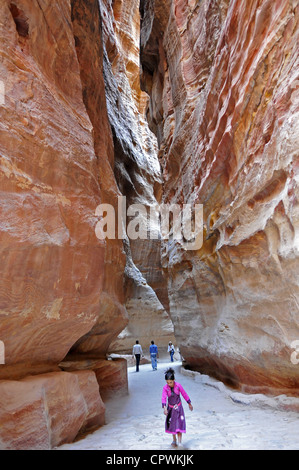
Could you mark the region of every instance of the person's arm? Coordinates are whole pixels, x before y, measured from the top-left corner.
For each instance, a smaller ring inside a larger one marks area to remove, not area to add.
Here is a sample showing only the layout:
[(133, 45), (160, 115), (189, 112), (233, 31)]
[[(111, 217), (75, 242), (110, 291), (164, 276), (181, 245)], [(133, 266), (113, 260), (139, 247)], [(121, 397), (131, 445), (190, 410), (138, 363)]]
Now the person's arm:
[(167, 410), (167, 395), (166, 386), (163, 387), (162, 396), (162, 407), (165, 415), (167, 415), (168, 411)]
[(191, 400), (187, 393), (184, 389), (181, 384), (178, 384), (178, 385), (180, 392), (188, 404), (189, 405), (189, 409), (192, 411), (193, 411), (193, 407), (191, 403)]

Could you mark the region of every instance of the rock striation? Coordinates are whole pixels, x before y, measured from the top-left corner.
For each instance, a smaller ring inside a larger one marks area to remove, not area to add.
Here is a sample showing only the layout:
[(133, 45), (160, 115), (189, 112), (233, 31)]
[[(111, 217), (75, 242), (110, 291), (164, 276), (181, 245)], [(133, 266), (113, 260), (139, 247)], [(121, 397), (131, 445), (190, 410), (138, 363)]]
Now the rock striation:
[[(0, 180), (1, 202), (0, 231), (1, 242), (0, 313), (0, 345), (5, 347), (5, 364), (0, 366), (0, 394), (3, 398), (0, 409), (0, 447), (7, 449), (47, 449), (72, 440), (79, 434), (105, 423), (104, 400), (113, 393), (128, 394), (126, 361), (121, 359), (107, 360), (107, 353), (117, 338), (117, 351), (130, 349), (137, 333), (129, 329), (132, 322), (140, 335), (142, 327), (151, 335), (163, 331), (165, 344), (174, 328), (164, 305), (166, 286), (160, 262), (151, 268), (160, 258), (160, 240), (153, 242), (149, 249), (145, 244), (118, 239), (98, 240), (95, 231), (98, 220), (96, 209), (102, 203), (112, 204), (117, 217), (119, 196), (126, 195), (128, 205), (139, 202), (150, 207), (156, 204), (161, 194), (161, 176), (155, 135), (149, 130), (145, 115), (148, 97), (139, 87), (139, 44), (140, 26), (138, 1), (81, 0), (32, 2), (28, 0), (4, 0), (0, 7), (0, 104)], [(128, 325), (125, 335), (128, 346), (118, 335)], [(147, 305), (146, 317), (139, 315), (143, 305)]]
[[(156, 138), (149, 128), (145, 113), (148, 105), (148, 95), (140, 89), (140, 23), (139, 0), (128, 1), (124, 0), (117, 0), (112, 3), (107, 0), (102, 0), (101, 7), (103, 26), (104, 52), (104, 74), (108, 112), (113, 135), (115, 152), (115, 177), (121, 192), (126, 198), (126, 209), (133, 205), (141, 205), (149, 212), (158, 206), (161, 200), (162, 188), (162, 178), (160, 166), (157, 156), (157, 143)], [(125, 287), (126, 298), (125, 304), (129, 317), (129, 323), (116, 340), (111, 343), (109, 352), (126, 354), (131, 352), (137, 338), (147, 348), (153, 338), (164, 350), (170, 339), (174, 341), (172, 322), (169, 317), (168, 306), (167, 284), (163, 275), (160, 255), (161, 247), (160, 233), (152, 241), (148, 237), (144, 240), (125, 237), (124, 248), (126, 254)], [(131, 220), (127, 216), (126, 229)]]
[(97, 379), (92, 371), (82, 371), (70, 373), (64, 372), (43, 374), (25, 378), (19, 381), (5, 380), (1, 382), (0, 423), (0, 445), (2, 450), (22, 450), (26, 449), (41, 450), (48, 450), (62, 443), (72, 442), (78, 434), (91, 430), (105, 423), (105, 407), (99, 395)]
[(292, 342), (299, 338), (298, 302), (299, 298), (298, 269), (299, 265), (298, 172), (299, 100), (298, 83), (298, 2), (286, 0), (278, 1), (176, 0), (153, 1), (141, 0), (142, 29), (141, 35), (142, 88), (149, 93), (151, 98), (147, 113), (151, 129), (157, 134), (163, 177), (163, 203), (202, 203), (204, 214), (204, 243), (199, 251), (186, 251), (172, 241), (162, 248), (162, 264), (167, 276), (170, 313), (183, 356), (190, 367), (214, 376), (244, 390), (299, 393), (298, 366), (291, 362)]
[(111, 342), (128, 323), (128, 316), (124, 306), (123, 281), (126, 259), (121, 240), (101, 241), (95, 236), (96, 208), (102, 202), (116, 203), (120, 194), (114, 175), (114, 144), (107, 111), (103, 73), (103, 51), (98, 1), (56, 1), (32, 2), (28, 0), (4, 0), (0, 7), (1, 60), (0, 79), (5, 88), (4, 103), (0, 108), (1, 120), (0, 166), (1, 214), (0, 338), (5, 346), (5, 363), (0, 369), (1, 421), (0, 448), (48, 448), (74, 439), (78, 433), (104, 423), (105, 413), (95, 372), (91, 370), (70, 373), (62, 372), (59, 365), (69, 351), (94, 354), (104, 359)]

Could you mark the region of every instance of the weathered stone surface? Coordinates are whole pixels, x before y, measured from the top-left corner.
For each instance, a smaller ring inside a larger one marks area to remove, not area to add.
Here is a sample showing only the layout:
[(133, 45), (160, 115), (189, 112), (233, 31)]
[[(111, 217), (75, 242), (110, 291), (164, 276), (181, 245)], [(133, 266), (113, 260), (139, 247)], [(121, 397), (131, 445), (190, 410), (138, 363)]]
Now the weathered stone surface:
[(0, 405), (0, 449), (21, 450), (27, 449), (38, 450), (45, 450), (50, 449), (60, 444), (73, 441), (80, 431), (86, 431), (103, 424), (105, 419), (105, 408), (99, 394), (98, 385), (93, 371), (70, 372), (60, 372), (28, 377), (20, 381), (0, 381), (1, 400)]
[(31, 384), (26, 384), (16, 381), (0, 381), (0, 387), (1, 391), (0, 414), (1, 425), (0, 430), (0, 446), (1, 450), (17, 450), (28, 449), (43, 450), (50, 449), (50, 438), (46, 420), (45, 418), (44, 399), (41, 388), (33, 388)]
[(115, 396), (123, 396), (128, 394), (127, 362), (126, 359), (118, 358), (113, 360), (102, 361), (101, 365), (94, 370), (98, 383), (99, 383), (100, 393), (104, 401), (114, 397)]
[(298, 195), (298, 82), (295, 72), (298, 68), (298, 6), (296, 2), (251, 0), (247, 2), (206, 0), (201, 2), (183, 0), (156, 2), (145, 0), (140, 3), (143, 18), (141, 36), (142, 84), (152, 97), (148, 114), (151, 127), (158, 136), (160, 161), (163, 169), (163, 203), (202, 203), (204, 208), (204, 245), (198, 252), (186, 252), (173, 243), (166, 245), (163, 252), (163, 268), (167, 271), (170, 312), (182, 353), (189, 365), (237, 386), (253, 389), (295, 390), (299, 388), (298, 366), (291, 363), (291, 342), (299, 338), (298, 304), (299, 296), (298, 269)]
[[(135, 204), (141, 204), (149, 210), (157, 206), (160, 201), (162, 190), (161, 170), (157, 156), (157, 145), (156, 138), (149, 129), (145, 114), (149, 97), (140, 89), (139, 66), (140, 17), (139, 8), (139, 0), (128, 1), (120, 0), (113, 2), (102, 0), (101, 5), (103, 24), (104, 50), (104, 73), (108, 112), (114, 138), (115, 154), (115, 176), (122, 194), (126, 196), (126, 207)], [(168, 313), (167, 283), (162, 274), (160, 255), (161, 244), (159, 240), (136, 240), (125, 238), (124, 245), (127, 259), (125, 274), (126, 307), (129, 317), (128, 326), (110, 346), (109, 352), (130, 352), (137, 339), (149, 341), (153, 338), (165, 346), (173, 336), (173, 326)]]
[[(125, 289), (127, 297), (126, 307), (130, 320), (127, 326), (120, 334), (116, 340), (111, 343), (110, 347), (110, 351), (122, 354), (132, 353), (132, 348), (138, 338), (143, 349), (143, 353), (149, 357), (149, 347), (151, 340), (154, 340), (161, 355), (165, 352), (167, 353), (167, 346), (170, 340), (175, 344), (173, 325), (166, 310), (161, 303), (154, 288), (147, 283), (146, 279), (154, 280), (155, 273), (143, 276), (140, 271), (133, 262), (129, 253), (127, 260)], [(155, 250), (147, 257), (145, 255), (146, 251), (142, 252), (144, 256), (143, 261), (143, 265), (153, 260), (153, 256), (161, 254)], [(157, 265), (153, 264), (153, 270), (157, 269), (161, 263), (157, 262)], [(153, 248), (150, 241), (147, 246)], [(164, 286), (162, 286), (163, 294), (165, 291)], [(139, 265), (142, 266), (142, 259)]]
[(70, 357), (59, 365), (63, 371), (80, 371), (88, 369), (93, 371), (97, 379), (101, 397), (104, 401), (114, 396), (115, 394), (121, 396), (128, 394), (127, 363), (126, 359), (117, 357), (112, 360), (92, 359), (94, 358), (86, 359), (81, 359), (77, 356)]
[(70, 442), (77, 434), (103, 423), (103, 407), (94, 373), (85, 371), (78, 375), (61, 373), (58, 365), (71, 349), (84, 353), (96, 352), (97, 356), (105, 357), (110, 343), (127, 324), (128, 318), (124, 305), (123, 279), (126, 259), (121, 240), (100, 242), (94, 233), (98, 219), (95, 214), (96, 207), (103, 202), (117, 203), (119, 192), (114, 175), (114, 144), (107, 111), (103, 73), (103, 55), (98, 1), (64, 0), (33, 2), (26, 0), (4, 1), (0, 4), (0, 80), (5, 90), (4, 103), (0, 107), (0, 184), (1, 198), (0, 231), (1, 244), (0, 303), (0, 340), (5, 344), (5, 365), (0, 366), (0, 387), (4, 388), (0, 421), (2, 446), (6, 448), (50, 448), (63, 442)]
[[(102, 19), (100, 14), (98, 0), (90, 0), (86, 2), (79, 0), (71, 0), (72, 12), (73, 30), (80, 70), (84, 103), (93, 127), (94, 147), (98, 165), (98, 177), (101, 190), (101, 203), (107, 203), (113, 206), (117, 219), (118, 209), (118, 198), (121, 194), (114, 176), (115, 152), (111, 128), (108, 117), (103, 72), (103, 66), (104, 46), (102, 42)], [(101, 313), (92, 329), (73, 346), (72, 351), (82, 353), (95, 354), (103, 357), (107, 351), (111, 342), (128, 322), (128, 316), (124, 306), (125, 298), (123, 287), (126, 258), (124, 253), (122, 240), (116, 239), (105, 239), (104, 277), (103, 282), (103, 291), (100, 298), (99, 309)]]
[[(0, 78), (5, 84), (5, 105), (0, 107), (1, 119), (1, 163), (0, 172), (1, 202), (1, 234), (0, 337), (5, 345), (5, 366), (0, 368), (0, 378), (22, 377), (28, 374), (53, 370), (76, 342), (96, 325), (97, 331), (97, 352), (104, 356), (112, 339), (123, 329), (127, 322), (127, 316), (123, 306), (123, 276), (125, 260), (121, 241), (102, 243), (95, 237), (95, 208), (113, 192), (115, 201), (118, 192), (113, 173), (113, 142), (105, 104), (104, 82), (101, 78), (101, 38), (99, 28), (87, 29), (93, 11), (95, 21), (99, 25), (98, 2), (43, 2), (42, 7), (27, 0), (19, 0), (11, 3), (16, 7), (9, 8), (11, 1), (1, 2), (1, 61)], [(28, 35), (19, 30), (19, 22), (28, 24)], [(84, 42), (85, 54), (80, 48), (80, 41)], [(85, 36), (79, 33), (85, 28)]]
[(79, 431), (79, 434), (89, 432), (105, 424), (105, 406), (103, 402), (102, 398), (99, 392), (98, 382), (95, 374), (90, 367), (90, 370), (80, 371), (75, 371), (71, 373), (77, 376), (80, 389), (86, 404), (87, 408), (87, 415)]

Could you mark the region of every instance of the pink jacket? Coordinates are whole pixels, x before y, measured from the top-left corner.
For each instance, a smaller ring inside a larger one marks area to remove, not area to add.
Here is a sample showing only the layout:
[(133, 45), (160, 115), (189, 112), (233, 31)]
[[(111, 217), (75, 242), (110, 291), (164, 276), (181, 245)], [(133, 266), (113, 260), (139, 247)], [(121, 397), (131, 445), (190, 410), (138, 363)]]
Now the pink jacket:
[[(191, 403), (191, 400), (186, 392), (183, 388), (182, 385), (176, 382), (174, 384), (174, 393), (178, 394), (178, 395), (182, 394), (187, 403)], [(172, 396), (171, 395), (171, 387), (167, 384), (163, 387), (162, 396), (162, 407), (164, 407), (166, 405), (168, 397)]]

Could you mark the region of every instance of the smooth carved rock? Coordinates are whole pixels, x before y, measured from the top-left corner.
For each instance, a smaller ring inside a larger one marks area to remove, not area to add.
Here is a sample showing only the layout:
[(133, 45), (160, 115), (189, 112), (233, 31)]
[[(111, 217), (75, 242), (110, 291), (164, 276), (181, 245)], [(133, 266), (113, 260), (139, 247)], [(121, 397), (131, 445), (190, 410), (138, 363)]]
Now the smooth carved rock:
[(86, 432), (105, 423), (105, 407), (99, 394), (98, 384), (95, 375), (92, 371), (70, 372), (60, 372), (28, 377), (20, 381), (0, 381), (1, 400), (0, 407), (0, 448), (10, 450), (48, 450), (63, 443), (72, 442), (79, 432)]
[[(127, 315), (123, 306), (123, 278), (125, 263), (121, 240), (102, 244), (95, 236), (96, 206), (113, 194), (114, 202), (119, 194), (113, 174), (113, 141), (105, 103), (104, 81), (99, 79), (101, 71), (101, 37), (98, 28), (91, 31), (87, 28), (84, 36), (81, 30), (89, 23), (92, 11), (99, 25), (98, 2), (88, 2), (72, 1), (71, 5), (61, 1), (43, 3), (42, 7), (26, 0), (18, 1), (18, 16), (28, 19), (28, 36), (20, 35), (15, 11), (10, 10), (8, 1), (1, 2), (1, 54), (2, 58), (1, 77), (5, 84), (5, 105), (1, 107), (1, 151), (0, 184), (2, 193), (1, 232), (1, 283), (0, 338), (4, 342), (6, 366), (0, 368), (0, 379), (27, 375), (31, 372), (53, 370), (74, 344), (96, 325), (97, 335), (96, 351), (104, 357), (110, 343), (127, 324)], [(84, 44), (85, 52), (80, 49), (80, 43)], [(94, 118), (99, 111), (100, 117)]]
[(123, 358), (116, 357), (112, 360), (90, 359), (83, 359), (77, 356), (70, 356), (60, 364), (61, 369), (69, 372), (87, 370), (92, 370), (94, 373), (98, 382), (101, 398), (105, 401), (116, 396), (123, 396), (128, 394), (127, 360)]
[(144, 0), (141, 4), (142, 17), (141, 40), (142, 85), (151, 97), (148, 115), (151, 127), (159, 138), (159, 155), (163, 173), (163, 203), (202, 203), (204, 207), (204, 245), (198, 252), (183, 252), (176, 244), (164, 245), (162, 263), (168, 282), (170, 312), (183, 355), (190, 366), (247, 390), (284, 390), (296, 394), (299, 388), (298, 367), (291, 363), (291, 343), (299, 337), (298, 306), (299, 293), (298, 276), (298, 135), (298, 82), (294, 73), (298, 66), (298, 6), (295, 2), (251, 0), (245, 3), (209, 0), (198, 2), (186, 0), (155, 2)]
[[(139, 0), (128, 1), (120, 0), (113, 2), (102, 0), (101, 4), (104, 45), (104, 77), (105, 81), (108, 113), (114, 139), (115, 155), (115, 176), (120, 190), (126, 197), (126, 207), (136, 204), (141, 204), (149, 211), (160, 203), (162, 191), (162, 182), (161, 171), (157, 155), (157, 139), (150, 130), (146, 118), (148, 95), (140, 89), (139, 65), (140, 37), (140, 23)], [(148, 342), (153, 338), (165, 347), (173, 337), (173, 325), (169, 317), (168, 306), (167, 284), (162, 272), (160, 257), (161, 244), (160, 240), (134, 240), (128, 236), (124, 241), (124, 248), (126, 255), (125, 284), (125, 304), (129, 317), (129, 322), (126, 328), (110, 346), (109, 352), (130, 353), (137, 338)], [(131, 221), (128, 217), (126, 226)]]
[[(116, 203), (119, 192), (114, 175), (114, 144), (107, 111), (103, 73), (103, 55), (98, 1), (57, 1), (32, 2), (28, 0), (3, 1), (0, 6), (1, 63), (0, 78), (5, 90), (4, 103), (0, 107), (0, 169), (1, 211), (0, 230), (1, 244), (0, 305), (0, 340), (5, 344), (5, 365), (0, 366), (0, 388), (4, 387), (0, 421), (2, 446), (6, 448), (49, 448), (74, 439), (78, 432), (103, 423), (103, 409), (94, 372), (83, 372), (78, 375), (61, 373), (58, 365), (72, 348), (82, 353), (93, 351), (101, 358), (105, 356), (111, 342), (128, 323), (128, 316), (124, 306), (123, 278), (126, 260), (121, 240), (102, 242), (95, 236), (96, 208), (102, 202)], [(51, 427), (44, 416), (46, 406), (50, 407)]]

